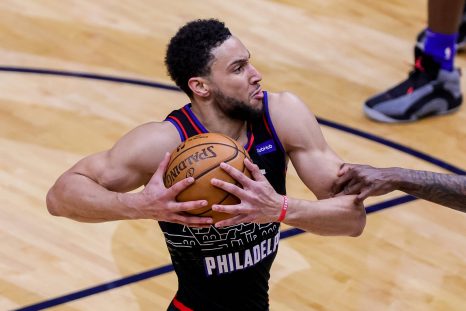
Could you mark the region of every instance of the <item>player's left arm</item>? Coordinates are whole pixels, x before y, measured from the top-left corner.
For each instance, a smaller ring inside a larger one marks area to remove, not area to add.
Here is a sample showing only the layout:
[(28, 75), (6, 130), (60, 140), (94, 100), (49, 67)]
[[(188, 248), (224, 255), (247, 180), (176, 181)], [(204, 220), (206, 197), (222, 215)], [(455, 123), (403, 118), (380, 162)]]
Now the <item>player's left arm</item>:
[(300, 178), (309, 189), (315, 194), (318, 199), (323, 199), (333, 197), (333, 185), (337, 178), (339, 170), (344, 162), (330, 147), (327, 143), (323, 135), (319, 125), (314, 115), (298, 97), (290, 93), (285, 92), (283, 93), (274, 94), (269, 106), (271, 117), (278, 136), (286, 152), (297, 172)]
[(289, 198), (289, 205), (285, 223), (317, 233), (325, 235), (330, 234), (342, 234), (357, 236), (362, 232), (365, 225), (366, 215), (362, 202), (356, 202), (355, 196), (350, 195), (332, 199), (332, 191), (339, 169), (343, 162), (328, 145), (314, 115), (298, 97), (290, 93), (274, 94), (278, 97), (271, 101), (270, 112), (274, 126), (283, 145), (300, 178), (304, 183), (316, 196), (320, 200), (312, 201)]
[[(360, 203), (356, 203), (354, 194), (331, 198), (333, 184), (342, 161), (328, 146), (325, 141), (315, 118), (300, 100), (294, 95), (287, 93), (270, 94), (269, 107), (275, 129), (288, 155), (296, 169), (300, 177), (310, 190), (314, 192), (319, 199), (311, 201), (288, 197), (288, 206), (286, 216), (282, 222), (321, 235), (340, 235), (357, 236), (361, 234), (365, 225), (366, 216), (364, 206)], [(246, 167), (251, 171), (253, 179), (248, 178), (238, 170), (227, 164), (223, 164), (222, 168), (242, 185), (242, 188), (232, 184), (216, 179), (211, 180), (213, 184), (231, 193), (241, 199), (241, 203), (236, 205), (213, 205), (213, 210), (235, 214), (232, 218), (219, 222), (216, 226), (228, 226), (244, 222), (262, 223), (266, 222), (277, 221), (283, 210), (284, 198), (276, 192), (267, 180), (260, 172), (257, 166), (245, 160)]]

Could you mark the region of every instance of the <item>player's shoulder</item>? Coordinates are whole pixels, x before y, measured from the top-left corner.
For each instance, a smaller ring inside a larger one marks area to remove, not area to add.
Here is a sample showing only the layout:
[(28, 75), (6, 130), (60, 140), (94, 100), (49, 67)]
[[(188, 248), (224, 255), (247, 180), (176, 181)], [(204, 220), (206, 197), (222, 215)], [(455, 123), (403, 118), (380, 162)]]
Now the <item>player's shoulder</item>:
[(284, 119), (295, 118), (299, 119), (302, 118), (306, 118), (313, 115), (309, 108), (303, 101), (300, 97), (291, 92), (285, 91), (284, 92), (268, 93), (268, 98), (269, 110), (272, 118), (280, 118)]
[(301, 101), (297, 95), (291, 92), (287, 91), (283, 91), (281, 92), (268, 92), (268, 102), (274, 104), (274, 103), (293, 102), (297, 102)]
[(316, 119), (314, 115), (303, 101), (296, 95), (290, 92), (282, 92), (278, 93), (271, 93), (268, 99), (269, 101), (269, 111), (271, 120), (279, 138), (286, 150), (290, 150), (298, 145), (301, 146), (303, 138), (319, 132)]
[(180, 140), (177, 130), (168, 122), (147, 122), (136, 127), (123, 136), (122, 141), (130, 143), (133, 145), (143, 147), (149, 148), (166, 147), (164, 146), (171, 147), (169, 146), (175, 147), (179, 144)]
[(149, 122), (138, 126), (126, 133), (115, 145), (110, 152), (115, 155), (124, 155), (127, 161), (134, 164), (148, 162), (152, 164), (160, 162), (166, 152), (171, 152), (181, 141), (177, 131), (169, 122)]

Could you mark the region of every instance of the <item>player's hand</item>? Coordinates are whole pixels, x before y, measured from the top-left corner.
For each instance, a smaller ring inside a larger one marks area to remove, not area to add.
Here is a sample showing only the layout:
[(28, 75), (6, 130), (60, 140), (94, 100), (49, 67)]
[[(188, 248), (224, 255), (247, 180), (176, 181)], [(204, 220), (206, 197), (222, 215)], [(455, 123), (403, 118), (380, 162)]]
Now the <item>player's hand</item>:
[(204, 227), (208, 226), (213, 223), (212, 217), (199, 217), (190, 215), (184, 212), (194, 209), (202, 207), (207, 205), (207, 201), (203, 200), (183, 202), (176, 202), (176, 196), (191, 185), (194, 182), (194, 178), (190, 177), (182, 180), (176, 183), (169, 188), (165, 188), (163, 177), (169, 162), (170, 154), (166, 153), (158, 168), (144, 189), (138, 194), (140, 198), (138, 207), (145, 217), (155, 219), (160, 221), (173, 222), (189, 226)]
[(215, 227), (224, 227), (248, 222), (259, 223), (264, 223), (276, 221), (278, 219), (283, 201), (283, 197), (277, 193), (265, 177), (261, 173), (257, 165), (253, 164), (247, 157), (244, 161), (246, 167), (251, 173), (253, 179), (248, 178), (245, 174), (233, 167), (225, 163), (221, 163), (221, 168), (242, 185), (242, 188), (236, 185), (214, 178), (210, 181), (213, 185), (226, 191), (234, 195), (242, 201), (238, 204), (234, 205), (213, 205), (212, 210), (232, 214), (237, 216), (215, 223)]
[(390, 169), (375, 168), (371, 166), (345, 163), (341, 167), (338, 173), (338, 177), (333, 187), (333, 192), (334, 196), (348, 195), (353, 194), (357, 195), (355, 201), (357, 202), (361, 202), (369, 196), (376, 196), (385, 194), (395, 190), (396, 188), (392, 181)]

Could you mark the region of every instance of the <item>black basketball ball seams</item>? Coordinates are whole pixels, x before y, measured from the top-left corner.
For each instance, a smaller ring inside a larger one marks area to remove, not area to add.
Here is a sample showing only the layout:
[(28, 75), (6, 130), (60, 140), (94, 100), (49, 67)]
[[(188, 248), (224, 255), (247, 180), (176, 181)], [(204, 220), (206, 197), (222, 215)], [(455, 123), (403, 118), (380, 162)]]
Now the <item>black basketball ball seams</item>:
[(178, 182), (188, 177), (193, 177), (195, 182), (178, 194), (176, 200), (182, 202), (200, 200), (205, 200), (209, 203), (204, 207), (188, 211), (189, 214), (201, 216), (211, 216), (214, 220), (214, 222), (234, 216), (229, 214), (217, 212), (210, 209), (213, 204), (223, 204), (227, 205), (238, 204), (240, 201), (236, 196), (232, 195), (220, 188), (214, 186), (210, 183), (212, 178), (217, 178), (241, 187), (237, 181), (220, 167), (220, 163), (224, 162), (241, 171), (250, 177), (250, 173), (245, 166), (244, 159), (250, 157), (244, 147), (234, 140), (222, 134), (214, 133), (206, 133), (190, 137), (184, 141), (172, 152), (167, 169), (164, 176), (164, 183), (167, 188)]
[[(205, 134), (200, 134), (189, 138), (180, 144), (176, 149), (177, 152), (185, 147), (186, 143), (186, 142), (193, 141), (202, 137), (205, 137), (205, 135), (210, 133), (203, 133)], [(242, 148), (242, 150), (238, 149), (236, 145), (236, 141), (227, 136), (223, 136), (225, 138), (231, 142), (235, 147), (237, 151), (243, 154), (244, 156), (249, 158), (249, 156), (246, 151)], [(178, 156), (181, 156), (181, 154), (180, 154), (176, 157), (170, 160), (170, 161), (167, 166), (169, 168), (172, 163), (172, 162), (176, 160)], [(220, 145), (230, 146), (232, 146), (227, 144), (223, 143), (216, 143)], [(208, 145), (211, 143), (201, 143), (203, 144), (198, 144), (201, 145)], [(188, 150), (196, 147), (194, 146), (187, 149)]]
[[(198, 147), (199, 146), (206, 146), (208, 153), (203, 155), (205, 157), (209, 157), (209, 152), (212, 157), (216, 156), (215, 152), (214, 152), (213, 148), (208, 148), (214, 145), (219, 145), (231, 148), (235, 150), (231, 157), (224, 160), (223, 162), (228, 163), (235, 159), (240, 152), (245, 157), (249, 158), (247, 154), (241, 150), (240, 151), (236, 145), (232, 146), (224, 143), (203, 143), (192, 147), (188, 148), (179, 154), (171, 160), (167, 166), (167, 168), (170, 168), (171, 164), (184, 154), (189, 151)], [(203, 176), (210, 171), (216, 168), (219, 165), (215, 165), (211, 167), (198, 174), (195, 174), (196, 176), (192, 173), (189, 175), (184, 176), (187, 177), (193, 177), (196, 179)], [(199, 162), (198, 156), (194, 157), (190, 156), (181, 162), (182, 163), (185, 161), (191, 162), (192, 161)], [(164, 178), (164, 183), (167, 188), (173, 185), (173, 181), (169, 177), (167, 181)], [(184, 165), (177, 170), (184, 171)], [(174, 173), (175, 177), (179, 174), (175, 171)], [(203, 156), (201, 153), (200, 157)], [(234, 144), (234, 141), (231, 142)], [(178, 147), (176, 150), (178, 151)]]
[[(195, 148), (198, 146), (206, 145), (210, 145), (214, 144), (226, 146), (234, 148), (246, 156), (246, 154), (241, 150), (240, 150), (235, 146), (236, 147), (223, 143), (202, 143), (192, 147), (188, 147), (185, 151)], [(182, 155), (182, 152), (175, 157), (176, 158), (170, 159), (170, 161), (167, 167), (171, 167), (169, 166), (174, 162), (172, 161), (176, 161), (178, 157)], [(175, 149), (178, 153), (180, 151), (178, 150), (184, 149), (184, 145), (187, 141), (186, 141), (182, 143), (183, 146), (179, 146)], [(233, 140), (232, 143), (234, 143)]]
[[(239, 152), (238, 153), (238, 149), (232, 146), (227, 145), (223, 144), (219, 144), (222, 145), (233, 148), (235, 149), (235, 153), (229, 158), (224, 160), (223, 162), (228, 163), (235, 159), (237, 156)], [(200, 173), (195, 177), (197, 178), (195, 179), (200, 178), (214, 169), (215, 169), (220, 166), (220, 162), (219, 164), (211, 167)]]
[[(191, 170), (185, 171), (189, 168), (193, 168), (201, 161), (211, 158), (217, 157), (217, 154), (214, 150), (214, 145), (221, 145), (230, 148), (234, 149), (233, 147), (225, 144), (209, 143), (203, 143), (184, 150), (171, 160), (168, 165), (166, 175), (165, 173), (164, 183), (166, 187), (172, 186), (177, 178), (179, 174), (185, 174), (184, 178), (191, 177), (197, 178), (200, 174), (190, 171)], [(209, 171), (215, 168), (218, 165), (213, 165), (207, 168), (203, 172), (204, 174)], [(190, 153), (190, 151), (194, 149), (198, 149), (204, 146), (201, 150)], [(178, 165), (171, 167), (174, 162), (178, 161)], [(227, 159), (231, 161), (231, 158)], [(234, 153), (237, 155), (237, 152)], [(185, 157), (183, 158), (183, 154)]]

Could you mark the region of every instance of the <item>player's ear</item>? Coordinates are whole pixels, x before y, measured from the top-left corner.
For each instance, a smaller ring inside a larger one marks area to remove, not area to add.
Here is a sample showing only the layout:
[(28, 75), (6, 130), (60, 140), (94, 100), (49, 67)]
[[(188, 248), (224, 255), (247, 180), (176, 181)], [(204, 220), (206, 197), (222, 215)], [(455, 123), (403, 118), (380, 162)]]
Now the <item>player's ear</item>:
[(193, 77), (188, 80), (188, 85), (192, 92), (198, 96), (202, 97), (206, 97), (210, 95), (210, 88), (207, 80), (201, 77)]

